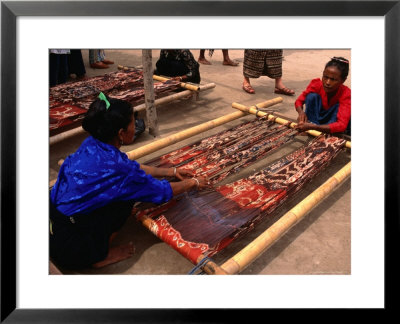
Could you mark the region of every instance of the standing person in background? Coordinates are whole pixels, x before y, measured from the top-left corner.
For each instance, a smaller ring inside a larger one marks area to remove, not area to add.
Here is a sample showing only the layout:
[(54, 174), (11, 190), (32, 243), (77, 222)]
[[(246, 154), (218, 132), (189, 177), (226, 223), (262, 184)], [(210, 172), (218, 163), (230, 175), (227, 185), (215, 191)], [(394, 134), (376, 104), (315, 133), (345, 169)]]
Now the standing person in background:
[[(351, 113), (351, 89), (343, 84), (346, 80), (349, 72), (349, 61), (342, 57), (333, 57), (326, 65), (321, 79), (317, 78), (312, 80), (305, 90), (297, 99), (295, 103), (295, 108), (298, 113), (298, 123), (297, 127), (300, 131), (315, 130), (327, 133), (338, 133), (345, 132), (346, 135), (351, 135), (351, 127), (350, 123)], [(304, 104), (306, 109), (303, 109)]]
[(86, 76), (86, 71), (83, 59), (81, 50), (79, 49), (71, 49), (68, 61), (69, 69), (69, 74), (75, 74), (76, 76), (76, 80), (81, 80), (85, 78)]
[(90, 67), (100, 69), (105, 69), (109, 67), (108, 65), (110, 65), (114, 64), (114, 62), (106, 59), (105, 56), (105, 51), (102, 49), (89, 49), (89, 59)]
[[(238, 62), (233, 61), (230, 59), (228, 49), (222, 49), (223, 57), (223, 65), (236, 66), (240, 65), (239, 64)], [(211, 61), (210, 63), (205, 57), (205, 50), (201, 48), (198, 60), (199, 63), (206, 65), (211, 65)], [(210, 58), (213, 54), (214, 50), (210, 48), (209, 53)]]
[(244, 91), (250, 94), (254, 94), (255, 92), (250, 83), (250, 78), (258, 78), (265, 75), (275, 80), (275, 88), (274, 93), (291, 96), (295, 94), (295, 92), (284, 85), (282, 79), (282, 70), (283, 50), (281, 49), (256, 50), (252, 49), (246, 49), (244, 52), (243, 72), (244, 78), (242, 87)]
[(60, 84), (65, 83), (68, 79), (69, 75), (68, 62), (68, 58), (70, 55), (70, 49), (50, 49), (49, 58), (49, 79), (50, 87)]

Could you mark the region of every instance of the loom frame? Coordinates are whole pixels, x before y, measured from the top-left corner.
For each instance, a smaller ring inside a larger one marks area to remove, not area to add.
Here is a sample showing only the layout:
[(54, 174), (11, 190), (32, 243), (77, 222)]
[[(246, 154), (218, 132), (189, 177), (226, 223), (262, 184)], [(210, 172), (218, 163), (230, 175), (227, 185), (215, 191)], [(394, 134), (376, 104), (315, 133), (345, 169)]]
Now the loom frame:
[[(223, 275), (236, 274), (242, 271), (253, 262), (280, 238), (303, 218), (316, 206), (325, 198), (331, 194), (336, 188), (350, 176), (351, 172), (351, 162), (349, 162), (334, 175), (289, 211), (282, 216), (266, 230), (239, 252), (221, 265), (210, 260), (200, 268), (206, 273), (212, 275)], [(226, 115), (218, 119), (228, 122), (233, 118), (235, 119), (250, 114), (261, 117), (267, 116), (267, 119), (279, 124), (288, 126), (290, 128), (295, 128), (297, 124), (281, 117), (277, 117), (269, 113), (259, 111), (259, 108), (264, 108), (269, 107), (282, 101), (282, 97), (279, 97), (248, 107), (235, 102), (231, 106), (244, 113), (242, 116), (234, 114)], [(167, 138), (148, 144), (144, 149), (140, 148), (127, 152), (130, 159), (136, 159), (157, 151), (157, 149), (162, 148), (174, 143)], [(202, 125), (208, 125), (215, 127), (221, 125), (214, 120), (192, 128), (172, 135), (170, 138), (179, 141), (202, 132)], [(155, 223), (150, 217), (144, 217), (139, 220), (150, 231), (154, 227)], [(315, 137), (321, 135), (321, 132), (310, 130), (308, 134)], [(197, 260), (197, 264), (207, 257), (204, 255), (200, 255)], [(351, 142), (346, 140), (345, 147), (351, 148)]]
[[(101, 321), (125, 323), (133, 321), (155, 321), (161, 322), (176, 321), (179, 317), (187, 322), (205, 315), (203, 310), (171, 310), (105, 309), (25, 309), (17, 308), (16, 275), (16, 219), (16, 210), (16, 105), (16, 20), (18, 16), (59, 16), (63, 15), (78, 16), (82, 15), (107, 16), (111, 14), (109, 8), (114, 8), (114, 15), (154, 15), (153, 6), (159, 7), (158, 15), (189, 15), (193, 12), (201, 16), (207, 15), (224, 16), (239, 15), (333, 16), (385, 16), (385, 22), (385, 177), (385, 241), (390, 247), (391, 238), (399, 235), (397, 218), (387, 216), (398, 215), (400, 210), (399, 191), (398, 187), (399, 175), (398, 165), (400, 152), (398, 123), (400, 119), (398, 108), (399, 102), (398, 94), (400, 89), (398, 80), (400, 48), (400, 5), (398, 1), (341, 1), (335, 4), (331, 1), (319, 1), (317, 6), (305, 1), (291, 2), (286, 1), (276, 2), (267, 1), (260, 3), (238, 1), (233, 6), (229, 1), (212, 6), (199, 7), (196, 3), (180, 2), (148, 3), (139, 1), (128, 4), (106, 2), (98, 3), (94, 9), (89, 2), (81, 2), (69, 3), (65, 2), (23, 1), (17, 2), (5, 1), (1, 3), (2, 27), (1, 49), (2, 69), (1, 92), (9, 95), (1, 97), (2, 115), (1, 121), (2, 147), (2, 172), (1, 179), (2, 191), (1, 208), (2, 212), (1, 245), (1, 321), (6, 320), (10, 323), (34, 321), (41, 322), (50, 321), (54, 323), (66, 321), (70, 323), (84, 323), (90, 321)], [(237, 309), (225, 310), (207, 310), (208, 316), (215, 322), (222, 322), (229, 318), (234, 319), (244, 315), (250, 315), (249, 310)], [(397, 267), (385, 266), (387, 297), (393, 296), (398, 282)], [(386, 297), (385, 304), (387, 311), (397, 307), (397, 301)], [(250, 310), (254, 316), (265, 315), (265, 311)], [(6, 213), (12, 217), (4, 217)]]

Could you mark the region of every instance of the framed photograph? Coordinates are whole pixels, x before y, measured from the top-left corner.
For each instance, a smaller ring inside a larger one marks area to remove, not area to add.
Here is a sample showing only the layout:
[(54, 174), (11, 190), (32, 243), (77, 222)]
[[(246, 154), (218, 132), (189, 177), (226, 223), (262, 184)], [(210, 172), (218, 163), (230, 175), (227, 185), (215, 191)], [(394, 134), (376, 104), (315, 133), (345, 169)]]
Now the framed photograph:
[[(392, 247), (398, 244), (399, 226), (399, 109), (400, 1), (124, 1), (120, 2), (48, 1), (2, 1), (1, 6), (2, 43), (1, 50), (1, 160), (1, 321), (14, 322), (138, 322), (176, 322), (193, 323), (203, 321), (221, 322), (232, 321), (241, 314), (256, 316), (271, 308), (358, 308), (393, 309), (395, 302), (392, 297), (398, 281), (392, 262), (398, 252), (391, 253)], [(352, 226), (352, 270), (349, 276), (260, 276), (228, 276), (223, 279), (212, 276), (150, 276), (48, 276), (48, 226), (48, 48), (168, 48), (180, 48), (342, 48), (351, 49), (354, 131), (352, 150), (352, 215), (358, 215)]]

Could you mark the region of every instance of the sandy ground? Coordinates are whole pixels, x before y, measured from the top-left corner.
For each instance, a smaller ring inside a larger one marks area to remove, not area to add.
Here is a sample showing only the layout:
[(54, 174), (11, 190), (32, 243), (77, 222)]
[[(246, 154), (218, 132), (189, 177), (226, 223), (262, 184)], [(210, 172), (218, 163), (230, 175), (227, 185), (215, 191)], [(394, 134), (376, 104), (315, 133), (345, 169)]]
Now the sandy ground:
[[(254, 262), (245, 269), (241, 274), (351, 274), (351, 182), (348, 178), (344, 183), (327, 198), (317, 206), (302, 220), (292, 228)], [(256, 93), (252, 95), (242, 91), (243, 50), (229, 50), (230, 57), (240, 63), (238, 67), (226, 66), (222, 65), (222, 51), (216, 49), (211, 59), (206, 55), (212, 65), (200, 65), (201, 84), (216, 83), (216, 88), (201, 93), (198, 99), (192, 98), (158, 106), (157, 110), (160, 135), (157, 139), (145, 132), (131, 145), (125, 146), (121, 149), (126, 152), (177, 132), (233, 112), (232, 102), (237, 102), (249, 106), (278, 96), (274, 94), (274, 81), (266, 77), (250, 80)], [(97, 270), (89, 269), (73, 272), (61, 270), (65, 273), (94, 274), (186, 274), (194, 267), (191, 263), (152, 234), (134, 219), (129, 219), (121, 230), (113, 244), (117, 245), (133, 241), (136, 247), (136, 253), (129, 259)], [(283, 96), (283, 102), (271, 108), (276, 112), (294, 120), (298, 117), (294, 107), (294, 100), (306, 87), (311, 79), (321, 76), (325, 63), (333, 56), (343, 56), (351, 60), (350, 50), (301, 50), (290, 49), (284, 50), (283, 79), (285, 85), (297, 92), (293, 97)], [(118, 64), (128, 66), (141, 66), (141, 50), (106, 50), (106, 58), (115, 62), (109, 69), (102, 70), (90, 68), (88, 62), (88, 50), (82, 50), (88, 76), (93, 76), (116, 70)], [(326, 171), (306, 186), (305, 190), (277, 211), (275, 219), (282, 215), (308, 194), (314, 190), (350, 160), (350, 151), (346, 150), (330, 165)], [(64, 158), (75, 151), (87, 134), (83, 133), (50, 146), (49, 181), (56, 179), (59, 168), (58, 161)], [(216, 255), (213, 259), (219, 265), (239, 251), (266, 229), (270, 225), (271, 221), (260, 224), (257, 228)], [(255, 117), (247, 116), (185, 140), (142, 158), (138, 159), (140, 163), (225, 129)], [(285, 148), (267, 159), (264, 163), (274, 160), (287, 153), (290, 148)], [(153, 50), (153, 65), (159, 56), (159, 50)], [(351, 88), (351, 72), (345, 84)], [(191, 51), (197, 59), (200, 51), (195, 49)], [(263, 164), (252, 167), (250, 172)], [(145, 118), (144, 111), (140, 116)]]

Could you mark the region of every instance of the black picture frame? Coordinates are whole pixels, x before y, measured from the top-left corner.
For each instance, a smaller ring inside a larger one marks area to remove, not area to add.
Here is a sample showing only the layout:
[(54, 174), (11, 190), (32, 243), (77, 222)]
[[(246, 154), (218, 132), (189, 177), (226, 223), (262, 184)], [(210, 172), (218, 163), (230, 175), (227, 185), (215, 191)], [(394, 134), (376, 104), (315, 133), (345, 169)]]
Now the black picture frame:
[[(400, 1), (395, 1), (147, 1), (109, 1), (92, 3), (85, 1), (5, 1), (1, 3), (1, 190), (1, 320), (10, 323), (82, 323), (91, 322), (118, 323), (133, 322), (137, 323), (160, 322), (188, 323), (205, 322), (235, 322), (248, 312), (252, 312), (250, 319), (258, 317), (263, 310), (233, 309), (198, 310), (192, 309), (16, 309), (16, 189), (16, 54), (16, 20), (18, 16), (215, 16), (384, 16), (385, 20), (385, 154), (384, 158), (385, 168), (384, 179), (385, 193), (385, 310), (391, 310), (397, 307), (395, 295), (399, 280), (393, 258), (398, 259), (398, 251), (391, 253), (395, 238), (399, 237), (399, 212), (400, 197), (398, 188), (399, 176), (399, 136), (400, 86), (399, 82), (400, 68)], [(376, 110), (367, 113), (381, 113)]]

